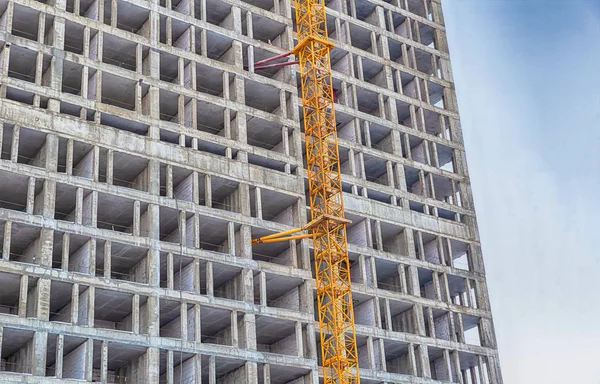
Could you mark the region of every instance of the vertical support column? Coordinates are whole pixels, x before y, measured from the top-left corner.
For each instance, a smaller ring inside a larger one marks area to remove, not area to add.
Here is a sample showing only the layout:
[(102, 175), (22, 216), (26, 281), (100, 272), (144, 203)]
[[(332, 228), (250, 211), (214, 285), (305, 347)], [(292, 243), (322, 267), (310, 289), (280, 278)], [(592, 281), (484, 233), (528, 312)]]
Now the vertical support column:
[(47, 343), (48, 333), (46, 332), (35, 332), (33, 339), (33, 351), (32, 360), (30, 363), (32, 366), (31, 374), (35, 376), (45, 376), (46, 374)]
[(261, 188), (257, 187), (255, 189), (255, 204), (256, 218), (260, 220), (264, 219), (263, 218), (262, 209), (262, 195)]
[(213, 267), (213, 263), (209, 261), (209, 262), (206, 263), (206, 288), (207, 296), (212, 297), (214, 296), (214, 282)]
[(209, 356), (209, 380), (208, 384), (216, 384), (216, 361), (215, 356)]
[(427, 378), (431, 378), (431, 372), (428, 351), (428, 347), (425, 345), (420, 345), (417, 350), (416, 359), (418, 360), (418, 364), (421, 370), (422, 377)]
[(187, 303), (182, 301), (180, 305), (180, 337), (183, 342), (187, 341), (188, 339), (188, 318)]
[(101, 357), (100, 378), (101, 382), (106, 383), (108, 379), (108, 342), (106, 341), (102, 341), (101, 348)]
[(61, 269), (65, 270), (66, 272), (69, 268), (70, 248), (70, 234), (68, 233), (64, 233), (63, 238), (62, 248), (61, 265)]
[(93, 339), (89, 339), (84, 343), (86, 344), (85, 349), (85, 380), (89, 382), (91, 382), (93, 378), (93, 364), (94, 360), (93, 347)]
[(24, 275), (21, 277), (20, 286), (19, 302), (18, 309), (18, 316), (25, 319), (27, 312), (28, 287), (29, 280), (28, 282), (28, 275)]
[[(63, 50), (65, 42), (65, 18), (58, 16), (56, 16), (49, 32), (48, 33), (51, 37), (51, 42), (49, 42), (55, 50)], [(61, 92), (62, 88), (63, 66), (64, 59), (59, 54), (52, 57), (50, 69), (50, 88), (56, 92)], [(48, 110), (56, 112), (60, 112), (60, 99), (50, 98), (48, 101)], [(61, 10), (66, 10), (67, 0), (54, 0), (54, 8)]]
[(460, 358), (459, 357), (458, 351), (455, 350), (451, 352), (452, 366), (452, 371), (453, 375), (452, 377), (452, 381), (456, 383), (464, 384), (463, 379), (461, 372)]
[(63, 374), (63, 366), (64, 344), (64, 335), (60, 334), (59, 334), (57, 338), (56, 345), (55, 369), (54, 371), (56, 379), (61, 379)]
[(76, 325), (79, 323), (79, 284), (75, 283), (72, 288), (71, 303), (71, 324)]
[(368, 368), (369, 369), (376, 369), (375, 352), (374, 353), (373, 342), (373, 337), (371, 336), (367, 336), (367, 342), (366, 344), (367, 348)]
[(212, 185), (211, 176), (209, 175), (205, 175), (205, 197), (204, 195), (205, 204), (208, 208), (212, 207)]
[(260, 305), (262, 306), (266, 306), (268, 305), (267, 296), (266, 277), (266, 273), (264, 271), (260, 271), (259, 276), (259, 295)]
[(451, 367), (452, 363), (451, 364), (450, 354), (448, 349), (444, 349), (443, 352), (443, 359), (444, 363), (442, 372), (443, 378), (447, 379), (449, 381), (453, 382), (452, 377), (452, 371)]
[(427, 311), (428, 327), (429, 337), (434, 338), (436, 338), (435, 326), (434, 322), (433, 313), (432, 309), (429, 307), (428, 306)]
[(73, 158), (74, 144), (74, 140), (72, 139), (68, 139), (67, 141), (67, 145), (66, 166), (66, 174), (68, 175), (72, 175), (73, 173)]
[[(159, 140), (160, 130), (157, 123), (160, 121), (160, 112), (159, 89), (156, 85), (151, 84), (147, 93), (143, 100), (144, 110), (153, 122), (150, 127), (148, 134), (151, 139)], [(143, 66), (146, 70), (145, 74), (153, 79), (160, 80), (160, 54), (158, 50), (151, 49), (144, 60), (145, 62)], [(149, 15), (149, 37), (151, 46), (158, 46), (160, 38), (160, 15), (154, 8)]]
[(10, 258), (11, 239), (12, 231), (12, 223), (11, 221), (7, 221), (5, 222), (4, 233), (2, 251), (2, 259), (5, 260), (9, 260)]
[(390, 299), (386, 298), (384, 300), (384, 312), (386, 327), (388, 331), (393, 331), (392, 323), (392, 319), (389, 300)]
[[(147, 279), (149, 287), (160, 288), (160, 217), (159, 206), (155, 204), (149, 204), (144, 218), (150, 245), (147, 255)], [(148, 336), (157, 338), (160, 334), (160, 303), (158, 291), (154, 290), (152, 294), (148, 296), (145, 313), (139, 315), (141, 318), (143, 315), (146, 320)], [(146, 354), (146, 359), (147, 369), (145, 383), (150, 384), (158, 384), (160, 375), (160, 349), (157, 347), (148, 347)], [(150, 160), (148, 166), (148, 194), (155, 196), (160, 196), (160, 162), (156, 160)], [(158, 64), (159, 56), (152, 56), (151, 66)], [(155, 115), (159, 112), (153, 108), (159, 108), (158, 104), (151, 106), (151, 114)], [(157, 135), (153, 138), (158, 138), (159, 131), (157, 125), (152, 135)], [(158, 68), (154, 68), (153, 77), (158, 75)], [(158, 90), (156, 88), (156, 100), (152, 99), (153, 103), (158, 101)], [(153, 31), (157, 31), (158, 25), (152, 24)], [(157, 17), (157, 15), (153, 10), (150, 17)], [(150, 51), (149, 55), (159, 54), (150, 49)], [(150, 145), (158, 145), (153, 140)], [(154, 39), (159, 39), (155, 35)]]
[(401, 291), (404, 295), (408, 293), (408, 288), (406, 272), (405, 267), (402, 263), (398, 265), (398, 270), (400, 281), (400, 285)]
[(382, 339), (378, 339), (376, 340), (375, 341), (377, 350), (378, 358), (379, 356), (379, 361), (378, 365), (380, 366), (381, 371), (387, 371), (387, 367), (385, 353), (385, 349), (384, 340)]
[(167, 384), (174, 384), (174, 368), (173, 363), (174, 365), (174, 360), (173, 351), (168, 349), (167, 354), (167, 359), (166, 364), (167, 368), (166, 375), (166, 380)]
[(170, 289), (174, 289), (174, 265), (173, 254), (168, 252), (167, 257), (167, 288)]
[[(270, 364), (264, 364), (263, 367), (263, 383), (261, 384), (271, 384), (270, 371)], [(257, 383), (260, 384), (262, 383)]]
[(110, 148), (107, 153), (106, 164), (106, 182), (109, 186), (113, 184), (114, 170), (114, 151)]
[(34, 209), (35, 197), (35, 191), (36, 181), (35, 177), (29, 177), (28, 180), (27, 196), (26, 201), (26, 213), (29, 214), (33, 214)]
[(107, 240), (106, 240), (104, 244), (104, 278), (106, 279), (110, 279), (111, 277), (112, 261), (112, 245), (111, 241)]
[(20, 138), (20, 127), (16, 124), (13, 128), (13, 134), (11, 146), (11, 151), (10, 160), (15, 163), (19, 162), (18, 161), (19, 140)]
[(503, 384), (503, 380), (500, 369), (499, 360), (496, 354), (487, 356), (487, 364), (488, 376), (490, 383), (495, 384)]
[(237, 347), (239, 342), (238, 335), (238, 317), (237, 319), (238, 313), (234, 309), (231, 313), (230, 321), (231, 327), (231, 338), (232, 346)]
[(297, 356), (301, 358), (302, 356), (303, 358), (303, 351), (304, 349), (303, 344), (303, 340), (302, 323), (300, 322), (296, 322), (295, 327), (295, 333), (297, 352)]
[(195, 304), (197, 305), (194, 305), (194, 339), (196, 343), (200, 343), (201, 341), (202, 334), (201, 333), (201, 307), (199, 304)]
[(134, 294), (132, 302), (132, 332), (135, 334), (139, 334), (140, 330), (140, 298), (139, 294)]
[(415, 350), (414, 344), (410, 343), (409, 345), (408, 354), (409, 374), (413, 376), (418, 376), (419, 374), (417, 367), (417, 363), (416, 359)]

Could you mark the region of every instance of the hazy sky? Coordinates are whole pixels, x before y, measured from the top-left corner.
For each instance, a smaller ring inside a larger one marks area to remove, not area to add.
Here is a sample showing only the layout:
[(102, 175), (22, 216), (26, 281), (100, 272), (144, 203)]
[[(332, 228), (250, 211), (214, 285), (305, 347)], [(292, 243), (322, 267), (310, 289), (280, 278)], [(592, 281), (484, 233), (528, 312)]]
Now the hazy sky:
[(600, 141), (600, 0), (443, 0), (446, 26), (483, 249), (505, 384), (569, 383), (578, 384), (600, 384)]

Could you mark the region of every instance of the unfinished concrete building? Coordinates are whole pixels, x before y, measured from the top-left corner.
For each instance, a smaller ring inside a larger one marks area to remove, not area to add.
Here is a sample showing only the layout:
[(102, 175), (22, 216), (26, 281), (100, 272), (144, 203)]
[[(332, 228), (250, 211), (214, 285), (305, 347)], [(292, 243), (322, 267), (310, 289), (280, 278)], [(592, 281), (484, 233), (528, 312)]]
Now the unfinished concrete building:
[[(253, 62), (289, 51), (295, 44), (292, 0), (0, 0), (0, 383), (204, 383), (318, 384), (321, 375), (310, 240), (253, 246), (250, 239), (304, 225), (307, 220), (304, 148), (296, 66), (254, 71)], [(364, 384), (423, 383), (498, 384), (502, 381), (445, 33), (440, 0), (328, 0), (328, 30), (335, 47), (331, 53), (347, 218), (353, 221), (348, 230), (361, 380)]]

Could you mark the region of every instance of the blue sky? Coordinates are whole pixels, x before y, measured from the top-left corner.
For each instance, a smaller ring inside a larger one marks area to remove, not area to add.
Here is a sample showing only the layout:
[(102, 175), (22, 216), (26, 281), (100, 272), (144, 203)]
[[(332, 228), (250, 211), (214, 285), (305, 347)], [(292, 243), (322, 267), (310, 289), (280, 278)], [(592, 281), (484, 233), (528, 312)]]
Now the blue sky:
[(600, 134), (600, 0), (443, 0), (445, 19), (473, 190), (474, 194), (505, 384), (563, 383), (600, 384), (600, 259)]

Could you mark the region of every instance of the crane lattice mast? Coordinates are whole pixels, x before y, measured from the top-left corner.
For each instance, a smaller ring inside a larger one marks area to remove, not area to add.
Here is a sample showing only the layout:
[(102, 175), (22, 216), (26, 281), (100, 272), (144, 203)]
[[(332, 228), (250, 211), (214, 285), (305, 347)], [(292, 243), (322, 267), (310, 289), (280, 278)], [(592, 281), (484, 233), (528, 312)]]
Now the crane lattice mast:
[[(342, 192), (342, 185), (335, 117), (330, 58), (330, 50), (334, 47), (328, 38), (326, 20), (326, 8), (323, 0), (295, 0), (298, 44), (290, 54), (296, 55), (299, 61), (280, 64), (285, 65), (298, 63), (300, 68), (310, 205), (312, 222), (302, 228), (257, 239), (254, 243), (264, 243), (302, 238), (313, 238), (322, 358), (325, 384), (359, 384), (358, 362), (346, 230), (349, 221), (345, 219)], [(277, 65), (264, 65), (269, 61), (290, 55), (285, 54), (255, 64), (255, 70), (270, 68)], [(308, 234), (292, 235), (302, 231), (310, 231)]]

